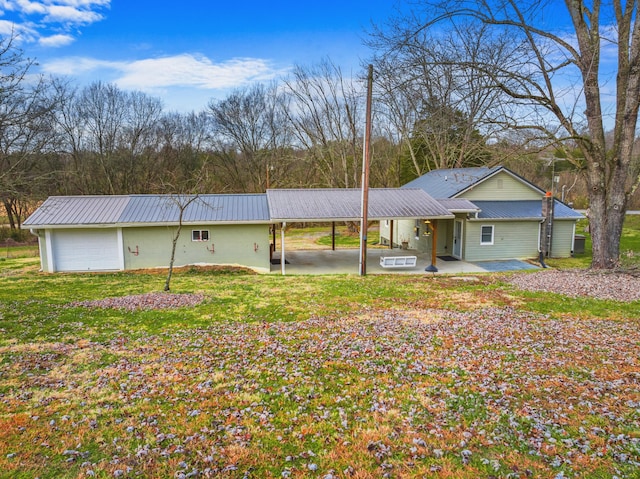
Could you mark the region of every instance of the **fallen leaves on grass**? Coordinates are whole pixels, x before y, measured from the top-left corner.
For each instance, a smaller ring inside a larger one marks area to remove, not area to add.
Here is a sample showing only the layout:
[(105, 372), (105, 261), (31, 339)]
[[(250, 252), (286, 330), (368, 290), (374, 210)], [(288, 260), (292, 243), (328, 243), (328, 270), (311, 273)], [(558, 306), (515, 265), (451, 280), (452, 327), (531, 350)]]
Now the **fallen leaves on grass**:
[(102, 308), (120, 309), (132, 311), (137, 310), (146, 310), (169, 309), (195, 306), (204, 300), (204, 296), (200, 294), (183, 294), (154, 292), (143, 294), (107, 298), (100, 300), (74, 302), (69, 305), (75, 307)]
[[(209, 327), (91, 344), (90, 348), (52, 343), (46, 349), (4, 349), (11, 359), (0, 364), (1, 401), (6, 412), (0, 418), (0, 470), (25, 471), (44, 477), (84, 476), (125, 477), (408, 477), (633, 477), (640, 466), (640, 330), (636, 321), (582, 321), (556, 320), (507, 308), (488, 308), (465, 312), (438, 310), (414, 311), (368, 311), (338, 320), (319, 318), (298, 322), (250, 323), (214, 323)], [(73, 360), (78, 353), (84, 355), (82, 365)]]
[(581, 270), (545, 270), (537, 272), (513, 275), (508, 278), (508, 282), (521, 289), (531, 291), (544, 291), (562, 294), (573, 297), (578, 297), (582, 296), (628, 302), (640, 300), (640, 277), (623, 273)]

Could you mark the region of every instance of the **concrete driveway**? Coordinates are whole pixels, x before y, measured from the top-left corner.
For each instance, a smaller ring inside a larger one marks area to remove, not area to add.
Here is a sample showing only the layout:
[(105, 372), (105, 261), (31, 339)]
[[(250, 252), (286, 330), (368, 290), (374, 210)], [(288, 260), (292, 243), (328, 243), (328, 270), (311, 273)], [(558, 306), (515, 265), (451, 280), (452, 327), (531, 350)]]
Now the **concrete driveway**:
[[(515, 260), (475, 262), (474, 263), (463, 261), (448, 261), (438, 258), (436, 265), (438, 273), (425, 273), (425, 268), (431, 264), (431, 255), (410, 250), (368, 249), (367, 253), (366, 270), (367, 274), (449, 274), (482, 273), (531, 269), (535, 269), (539, 267), (525, 261)], [(360, 253), (358, 249), (341, 249), (339, 250), (301, 250), (285, 251), (285, 274), (359, 274), (360, 269), (359, 262)], [(417, 256), (416, 267), (390, 268), (384, 268), (380, 266), (380, 257), (388, 257), (391, 256)], [(282, 269), (280, 264), (271, 264), (271, 274), (282, 274)], [(276, 251), (273, 257), (278, 263), (280, 259), (280, 252)]]

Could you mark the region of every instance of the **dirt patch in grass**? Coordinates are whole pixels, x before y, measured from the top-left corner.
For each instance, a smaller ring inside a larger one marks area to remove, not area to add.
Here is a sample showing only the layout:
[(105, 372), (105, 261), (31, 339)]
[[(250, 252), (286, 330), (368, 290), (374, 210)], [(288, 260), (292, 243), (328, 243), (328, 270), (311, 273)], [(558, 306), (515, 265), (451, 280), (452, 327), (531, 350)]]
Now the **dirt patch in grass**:
[[(189, 265), (187, 266), (173, 267), (174, 274), (223, 274), (227, 275), (240, 274), (259, 274), (247, 267), (227, 265)], [(146, 274), (167, 275), (168, 269), (166, 268), (149, 268), (145, 269), (128, 270), (127, 273), (136, 274)]]

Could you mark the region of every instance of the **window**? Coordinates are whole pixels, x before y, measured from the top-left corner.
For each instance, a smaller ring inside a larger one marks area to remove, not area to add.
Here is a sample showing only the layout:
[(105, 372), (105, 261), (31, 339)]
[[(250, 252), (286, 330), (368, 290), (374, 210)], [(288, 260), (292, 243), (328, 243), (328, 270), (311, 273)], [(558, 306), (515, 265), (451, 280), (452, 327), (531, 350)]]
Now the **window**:
[(482, 226), (481, 227), (481, 245), (493, 245), (494, 241), (494, 226), (492, 225), (484, 225)]
[(208, 241), (209, 239), (209, 231), (207, 230), (192, 230), (192, 241)]

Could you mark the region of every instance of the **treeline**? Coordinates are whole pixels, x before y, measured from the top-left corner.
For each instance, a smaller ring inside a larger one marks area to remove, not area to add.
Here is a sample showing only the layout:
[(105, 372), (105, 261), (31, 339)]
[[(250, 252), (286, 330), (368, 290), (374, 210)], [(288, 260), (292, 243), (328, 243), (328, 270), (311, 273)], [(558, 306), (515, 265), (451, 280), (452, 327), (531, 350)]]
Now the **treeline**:
[[(0, 192), (8, 225), (16, 230), (38, 201), (50, 195), (72, 195), (182, 192), (186, 191), (215, 193), (262, 192), (267, 188), (358, 187), (360, 179), (366, 90), (364, 78), (347, 76), (327, 58), (313, 66), (296, 66), (287, 77), (276, 82), (240, 87), (221, 100), (213, 99), (200, 112), (180, 113), (166, 111), (159, 99), (140, 92), (125, 91), (112, 84), (97, 82), (82, 88), (63, 78), (39, 78), (36, 82), (29, 76), (32, 64), (14, 44), (12, 37), (0, 40)], [(497, 119), (507, 114), (501, 93), (484, 87), (482, 79), (448, 61), (420, 63), (419, 59), (385, 57), (375, 58), (374, 115), (370, 181), (373, 187), (397, 187), (434, 168), (506, 164), (533, 181), (551, 182), (549, 162), (538, 161), (544, 148), (524, 131), (504, 130)], [(483, 55), (496, 46), (479, 36), (475, 50), (468, 55)], [(442, 45), (441, 53), (462, 54)], [(575, 195), (580, 189), (573, 184), (570, 190)]]

